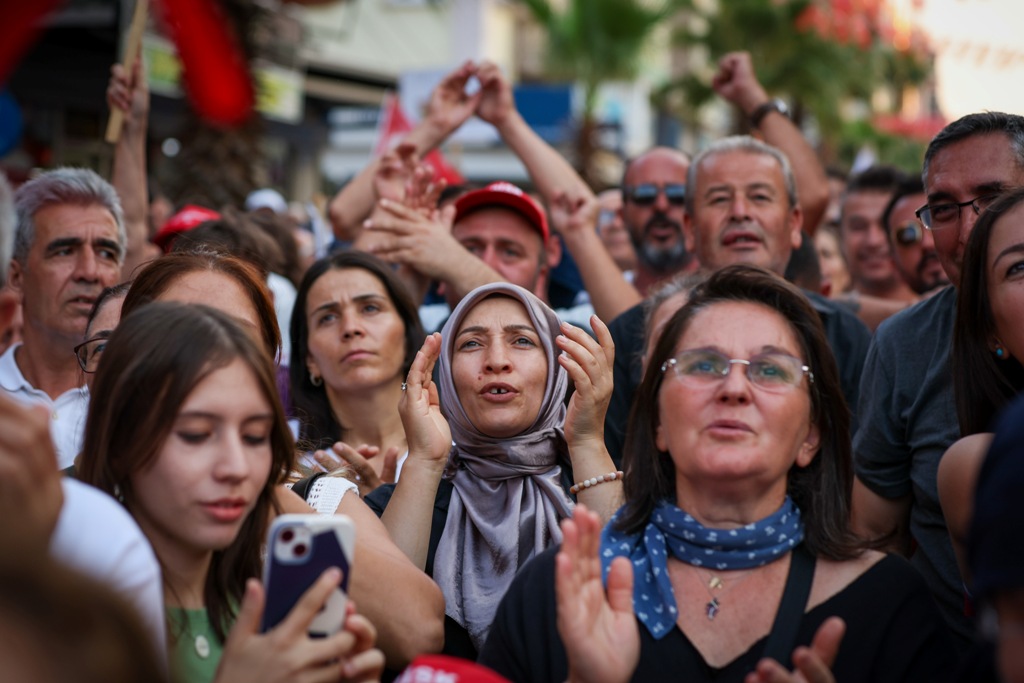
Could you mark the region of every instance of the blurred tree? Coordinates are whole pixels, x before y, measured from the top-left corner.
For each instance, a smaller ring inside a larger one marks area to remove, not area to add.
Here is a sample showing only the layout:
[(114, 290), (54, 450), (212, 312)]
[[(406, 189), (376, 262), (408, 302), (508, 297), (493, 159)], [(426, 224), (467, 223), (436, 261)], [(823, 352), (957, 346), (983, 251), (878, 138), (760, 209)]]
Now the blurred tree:
[(584, 91), (583, 114), (578, 131), (576, 163), (584, 177), (593, 186), (599, 185), (592, 160), (596, 145), (595, 136), (597, 123), (595, 119), (598, 91), (602, 84), (614, 80), (628, 80), (636, 77), (643, 51), (656, 28), (681, 8), (691, 6), (689, 0), (566, 0), (557, 11), (550, 0), (521, 0), (548, 35), (547, 55), (548, 75), (553, 78), (580, 82)]
[[(695, 3), (692, 13), (673, 38), (682, 49), (699, 46), (714, 60), (732, 50), (750, 51), (760, 81), (769, 92), (789, 98), (794, 119), (800, 126), (808, 114), (814, 117), (827, 158), (844, 146), (843, 105), (856, 100), (869, 103), (877, 88), (883, 85), (891, 89), (891, 100), (898, 105), (907, 86), (919, 84), (929, 75), (929, 60), (909, 45), (897, 50), (893, 44), (893, 30), (884, 11), (884, 0), (731, 0), (714, 3)], [(698, 122), (700, 109), (713, 98), (709, 74), (690, 73), (662, 88), (655, 96), (656, 102), (692, 125)], [(737, 133), (746, 127), (742, 117), (735, 117)]]

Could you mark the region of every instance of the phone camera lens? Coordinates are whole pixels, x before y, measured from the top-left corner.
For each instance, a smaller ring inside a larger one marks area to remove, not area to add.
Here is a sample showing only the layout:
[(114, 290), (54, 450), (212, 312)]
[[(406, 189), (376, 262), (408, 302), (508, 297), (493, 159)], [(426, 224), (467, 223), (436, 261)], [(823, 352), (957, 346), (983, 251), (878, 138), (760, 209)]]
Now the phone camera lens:
[(283, 542), (288, 542), (292, 541), (294, 537), (294, 532), (290, 529), (286, 529), (282, 531), (280, 538)]
[(304, 555), (307, 549), (305, 545), (301, 543), (294, 546), (293, 553), (296, 557), (300, 557)]

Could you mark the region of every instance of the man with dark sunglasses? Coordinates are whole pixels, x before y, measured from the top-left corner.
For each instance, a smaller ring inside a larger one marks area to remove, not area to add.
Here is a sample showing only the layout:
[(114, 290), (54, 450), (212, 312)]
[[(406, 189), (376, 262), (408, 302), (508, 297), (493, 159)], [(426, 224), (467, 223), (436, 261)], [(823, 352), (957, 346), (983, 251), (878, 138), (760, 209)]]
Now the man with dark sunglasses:
[(894, 263), (904, 279), (916, 293), (922, 294), (949, 284), (949, 279), (942, 267), (931, 231), (925, 229), (915, 214), (916, 209), (926, 203), (923, 181), (918, 177), (912, 177), (897, 186), (882, 216), (882, 222), (893, 248)]
[(688, 249), (683, 232), (683, 219), (685, 199), (685, 179), (689, 166), (689, 159), (684, 153), (665, 147), (656, 147), (633, 160), (625, 169), (622, 188), (623, 201), (622, 216), (636, 251), (638, 260), (633, 283), (643, 295), (653, 285), (677, 273), (694, 271), (698, 265)]

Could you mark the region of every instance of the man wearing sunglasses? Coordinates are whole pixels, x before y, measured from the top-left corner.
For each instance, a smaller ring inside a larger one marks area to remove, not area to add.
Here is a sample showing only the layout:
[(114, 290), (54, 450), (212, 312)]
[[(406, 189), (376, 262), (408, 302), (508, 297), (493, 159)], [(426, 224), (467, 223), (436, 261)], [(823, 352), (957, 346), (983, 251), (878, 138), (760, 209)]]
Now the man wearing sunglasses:
[(633, 160), (626, 166), (622, 188), (622, 218), (627, 228), (637, 255), (637, 265), (633, 282), (641, 294), (645, 294), (651, 286), (677, 273), (694, 271), (698, 265), (687, 247), (683, 231), (683, 220), (686, 188), (685, 181), (690, 159), (683, 153), (666, 147), (656, 147)]
[(924, 577), (962, 649), (966, 651), (974, 631), (970, 620), (964, 616), (963, 586), (938, 499), (936, 469), (946, 449), (960, 437), (949, 365), (955, 316), (956, 298), (965, 246), (981, 212), (1000, 192), (1024, 185), (1024, 117), (998, 112), (970, 114), (946, 126), (931, 142), (925, 154), (923, 176), (926, 201), (915, 211), (924, 228), (931, 231), (937, 257), (952, 285), (889, 319), (878, 328), (868, 353), (860, 389), (859, 424), (853, 440), (855, 474), (852, 525), (863, 538), (885, 539), (892, 550), (904, 552)]
[(882, 222), (892, 245), (895, 265), (908, 285), (919, 295), (949, 284), (949, 280), (939, 260), (932, 232), (925, 229), (915, 214), (915, 210), (926, 203), (923, 181), (918, 177), (912, 177), (898, 185), (883, 214)]

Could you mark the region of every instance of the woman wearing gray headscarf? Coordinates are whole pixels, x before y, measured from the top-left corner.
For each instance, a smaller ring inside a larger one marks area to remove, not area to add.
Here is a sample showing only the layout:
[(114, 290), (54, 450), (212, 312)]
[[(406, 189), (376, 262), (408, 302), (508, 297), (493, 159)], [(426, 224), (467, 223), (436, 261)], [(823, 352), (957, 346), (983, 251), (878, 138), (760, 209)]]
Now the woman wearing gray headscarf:
[[(621, 501), (620, 478), (603, 444), (603, 421), (611, 390), (612, 343), (606, 327), (596, 317), (592, 319), (597, 341), (578, 328), (560, 322), (552, 310), (525, 289), (506, 283), (495, 283), (473, 290), (456, 308), (440, 334), (429, 337), (412, 365), (400, 407), (411, 451), (398, 484), (375, 491), (366, 501), (379, 510), (397, 544), (438, 582), (446, 598), (446, 653), (473, 658), (485, 639), (499, 601), (518, 569), (537, 553), (561, 540), (559, 521), (571, 513), (573, 502), (570, 491), (589, 507), (610, 515)], [(567, 409), (564, 401), (570, 378), (576, 387)], [(435, 361), (440, 363), (437, 388), (430, 379)]]

